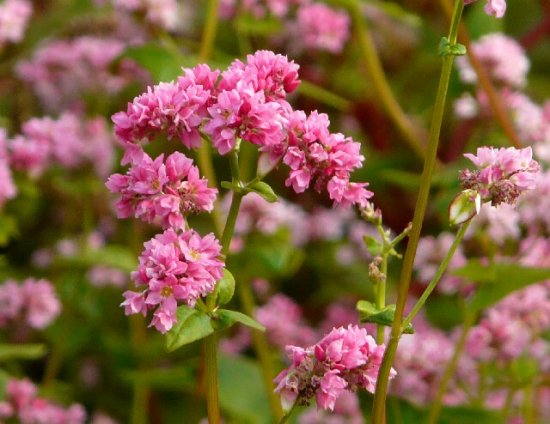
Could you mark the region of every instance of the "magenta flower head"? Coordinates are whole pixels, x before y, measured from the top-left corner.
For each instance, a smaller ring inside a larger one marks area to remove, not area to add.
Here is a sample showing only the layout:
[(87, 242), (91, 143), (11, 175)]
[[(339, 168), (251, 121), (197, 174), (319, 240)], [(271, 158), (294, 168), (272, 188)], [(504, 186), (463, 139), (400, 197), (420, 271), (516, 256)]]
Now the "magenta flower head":
[(479, 169), (473, 171), (467, 170), (461, 171), (460, 178), (463, 189), (476, 191), (480, 194), (483, 202), (491, 202), (492, 205), (496, 206), (502, 203), (514, 204), (519, 195), (523, 192), (534, 188), (540, 165), (532, 157), (532, 151), (531, 147), (520, 149), (512, 148), (503, 148), (481, 147), (477, 149), (477, 155), (465, 154)]
[[(277, 387), (275, 391), (281, 393), (283, 405), (288, 409), (296, 402), (301, 405), (307, 405), (315, 396), (318, 408), (327, 409), (332, 411), (339, 396), (346, 391), (355, 392), (359, 387), (374, 393), (377, 377), (385, 349), (385, 345), (377, 345), (374, 339), (368, 334), (366, 330), (355, 325), (350, 325), (346, 328), (335, 328), (318, 343), (305, 349), (294, 346), (287, 346), (287, 352), (292, 362), (290, 366), (279, 374), (275, 380)], [(392, 370), (391, 378), (396, 372)]]
[(213, 291), (216, 283), (222, 276), (224, 264), (220, 259), (221, 253), (221, 245), (212, 233), (202, 237), (192, 229), (179, 234), (172, 229), (168, 229), (144, 244), (145, 249), (139, 259), (138, 271), (132, 273), (132, 278), (137, 286), (145, 286), (145, 290), (139, 293), (127, 290), (124, 294), (125, 301), (120, 305), (125, 307), (125, 314), (141, 313), (145, 316), (148, 310), (155, 309), (151, 325), (163, 334), (169, 331), (176, 322), (176, 311), (178, 302), (193, 307), (198, 299), (205, 296)]
[(116, 202), (115, 207), (119, 218), (127, 218), (133, 215), (149, 223), (158, 223), (164, 228), (181, 228), (185, 226), (186, 216), (192, 213), (211, 212), (218, 192), (215, 188), (208, 188), (206, 179), (200, 177), (198, 168), (193, 165), (193, 161), (180, 152), (174, 152), (165, 159), (163, 154), (153, 160), (140, 149), (133, 154), (131, 167), (125, 175), (115, 174), (108, 179), (106, 185), (112, 192), (121, 194), (121, 198)]

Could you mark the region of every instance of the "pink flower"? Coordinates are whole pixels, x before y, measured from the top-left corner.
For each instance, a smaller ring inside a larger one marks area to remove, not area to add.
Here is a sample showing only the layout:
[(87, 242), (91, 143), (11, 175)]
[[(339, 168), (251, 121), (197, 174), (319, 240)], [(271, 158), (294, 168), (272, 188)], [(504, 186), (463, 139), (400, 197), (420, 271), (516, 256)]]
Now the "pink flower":
[(32, 13), (32, 3), (26, 0), (5, 0), (0, 6), (0, 47), (9, 42), (16, 43), (20, 42), (23, 37), (30, 17)]
[(114, 174), (108, 179), (106, 186), (114, 193), (121, 193), (121, 198), (116, 202), (115, 207), (119, 218), (126, 218), (133, 215), (149, 223), (158, 223), (163, 227), (183, 228), (186, 218), (190, 213), (211, 212), (218, 191), (213, 188), (208, 188), (206, 179), (200, 177), (198, 168), (194, 166), (192, 160), (181, 153), (175, 152), (169, 155), (164, 162), (164, 154), (152, 160), (143, 150), (133, 154), (132, 164), (126, 175)]
[(347, 207), (353, 204), (364, 206), (373, 193), (365, 189), (366, 183), (353, 183), (349, 181), (350, 173), (355, 169), (360, 167), (364, 159), (360, 152), (360, 144), (341, 134), (331, 134), (328, 129), (329, 123), (327, 114), (320, 114), (314, 111), (307, 117), (303, 111), (295, 111), (289, 117), (289, 124), (288, 147), (282, 161), (292, 169), (285, 183), (286, 186), (292, 186), (295, 192), (300, 193), (305, 191), (312, 183), (315, 190), (319, 192), (325, 187), (335, 205), (340, 205)]
[(3, 405), (2, 418), (11, 418), (23, 424), (45, 424), (49, 423), (64, 424), (83, 424), (86, 419), (86, 414), (84, 408), (78, 404), (74, 404), (66, 409), (43, 398), (37, 397), (37, 387), (27, 379), (22, 380), (10, 379), (7, 384), (6, 389), (6, 400)]
[(120, 139), (129, 144), (137, 144), (143, 139), (151, 140), (165, 131), (170, 139), (177, 138), (188, 148), (197, 148), (200, 144), (200, 137), (198, 129), (206, 115), (208, 105), (214, 90), (213, 83), (217, 78), (219, 71), (212, 71), (205, 65), (200, 65), (192, 69), (184, 69), (185, 75), (178, 78), (176, 82), (162, 83), (153, 87), (149, 87), (147, 92), (137, 97), (129, 104), (125, 112), (119, 112), (113, 115), (112, 119), (115, 125), (115, 132)]
[[(276, 377), (275, 381), (277, 385), (276, 392), (280, 392), (284, 402), (299, 402), (299, 404), (308, 404), (314, 395), (319, 408), (333, 410), (338, 397), (346, 390), (352, 392), (361, 387), (373, 393), (385, 346), (377, 345), (373, 338), (367, 334), (365, 329), (350, 325), (346, 328), (335, 328), (318, 343), (305, 349), (294, 346), (287, 346), (287, 352), (292, 362), (290, 366)], [(396, 372), (392, 372), (392, 378)]]
[[(530, 65), (529, 59), (520, 43), (505, 34), (499, 33), (490, 33), (482, 37), (471, 45), (471, 50), (485, 67), (488, 73), (497, 83), (514, 88), (521, 88), (525, 86)], [(477, 75), (466, 56), (461, 56), (456, 59), (460, 77), (465, 83), (473, 83), (477, 82)]]
[(26, 310), (26, 320), (31, 327), (41, 329), (49, 325), (61, 312), (61, 304), (55, 292), (53, 285), (48, 281), (44, 279), (36, 280), (32, 278), (28, 278), (22, 283), (21, 290)]
[[(504, 15), (506, 10), (506, 0), (488, 0), (484, 8), (485, 12), (489, 15), (494, 16), (501, 19)], [(472, 3), (477, 0), (466, 0), (463, 2), (467, 5)]]
[(212, 233), (202, 237), (192, 229), (179, 234), (172, 229), (168, 229), (144, 244), (145, 249), (139, 259), (139, 266), (137, 271), (132, 273), (132, 277), (137, 286), (146, 285), (145, 290), (140, 293), (129, 291), (124, 293), (125, 301), (120, 305), (125, 307), (125, 314), (141, 313), (145, 315), (148, 310), (155, 309), (151, 325), (156, 327), (161, 333), (166, 333), (176, 322), (176, 312), (178, 301), (193, 307), (198, 298), (205, 296), (213, 291), (216, 283), (221, 277), (224, 264), (219, 258), (221, 253), (221, 246)]
[(489, 201), (496, 206), (502, 203), (513, 204), (519, 195), (523, 192), (534, 188), (539, 169), (538, 163), (532, 159), (532, 148), (515, 149), (514, 147), (497, 149), (489, 147), (482, 147), (477, 149), (477, 155), (465, 154), (479, 169), (475, 171), (465, 170), (461, 171), (462, 189), (473, 189), (480, 193), (484, 201)]
[(340, 53), (342, 50), (350, 35), (350, 20), (348, 15), (343, 11), (339, 11), (331, 8), (322, 3), (317, 2), (301, 6), (298, 11), (297, 16), (297, 21), (293, 28), (296, 35), (296, 40), (301, 40), (306, 49), (311, 48), (328, 51), (332, 53)]

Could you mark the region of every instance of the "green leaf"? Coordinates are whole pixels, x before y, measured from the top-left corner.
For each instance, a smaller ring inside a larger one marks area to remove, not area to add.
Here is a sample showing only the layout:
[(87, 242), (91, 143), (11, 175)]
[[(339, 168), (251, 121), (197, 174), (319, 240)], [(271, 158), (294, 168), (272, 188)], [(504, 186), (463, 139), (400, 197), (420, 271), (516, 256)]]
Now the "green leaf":
[(210, 317), (203, 312), (184, 305), (178, 307), (176, 315), (178, 321), (165, 336), (165, 347), (169, 353), (182, 346), (203, 338), (213, 333), (214, 329), (212, 326)]
[(40, 358), (46, 355), (47, 349), (44, 344), (0, 344), (0, 361), (4, 361), (14, 359), (26, 359), (31, 360)]
[(244, 314), (237, 311), (227, 310), (223, 309), (219, 309), (216, 313), (216, 318), (212, 321), (218, 330), (220, 330), (231, 327), (234, 323), (238, 322), (249, 327), (263, 332), (265, 331), (265, 327), (257, 321), (247, 315)]
[(453, 270), (451, 274), (476, 282), (481, 283), (494, 282), (496, 279), (496, 271), (495, 264), (488, 265), (484, 264), (477, 260), (469, 260), (464, 267)]
[(478, 287), (471, 300), (468, 304), (468, 309), (472, 312), (477, 312), (488, 307), (493, 305), (511, 293), (538, 282), (550, 279), (550, 268), (543, 268), (527, 267), (514, 264), (499, 263), (487, 266), (487, 273), (493, 272), (494, 280), (482, 285)]
[(273, 423), (274, 421), (270, 414), (270, 410), (264, 387), (262, 383), (262, 374), (256, 362), (244, 358), (220, 356), (219, 361), (218, 380), (219, 378), (219, 395), (221, 407), (226, 415), (232, 418), (227, 422), (243, 424), (264, 424)]
[(118, 59), (127, 58), (132, 59), (144, 68), (149, 71), (153, 78), (156, 82), (165, 81), (171, 81), (182, 74), (181, 66), (185, 66), (190, 67), (196, 65), (196, 58), (189, 56), (177, 55), (176, 52), (172, 52), (157, 44), (150, 43), (137, 46), (130, 46)]
[(373, 256), (377, 256), (381, 254), (383, 249), (383, 244), (374, 237), (369, 235), (365, 235), (364, 237), (364, 241), (367, 249), (369, 253)]
[[(359, 313), (361, 322), (373, 323), (386, 326), (391, 327), (393, 323), (395, 312), (395, 305), (389, 305), (379, 310), (376, 305), (367, 301), (361, 300), (357, 302), (356, 308)], [(404, 331), (405, 334), (413, 334), (414, 330), (412, 324), (408, 324)]]
[(234, 294), (235, 288), (235, 280), (231, 272), (224, 268), (223, 272), (223, 276), (221, 280), (220, 279), (218, 283), (217, 294), (217, 304), (222, 305), (227, 304), (232, 298)]
[(276, 194), (272, 188), (266, 182), (260, 181), (253, 184), (245, 187), (247, 192), (254, 192), (258, 194), (268, 202), (271, 203), (277, 202), (278, 198)]
[(481, 206), (481, 196), (476, 190), (464, 190), (455, 197), (451, 202), (449, 206), (449, 221), (451, 225), (457, 225), (462, 224), (470, 220), (479, 213)]
[(228, 181), (221, 181), (220, 185), (223, 188), (234, 191), (240, 190), (241, 189), (232, 182)]

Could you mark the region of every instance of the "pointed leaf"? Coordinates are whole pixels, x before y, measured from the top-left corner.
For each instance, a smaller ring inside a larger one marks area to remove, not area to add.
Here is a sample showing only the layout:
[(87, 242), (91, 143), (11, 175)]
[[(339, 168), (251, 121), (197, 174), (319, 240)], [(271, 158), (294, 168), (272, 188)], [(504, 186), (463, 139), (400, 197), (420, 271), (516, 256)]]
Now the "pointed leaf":
[(277, 202), (278, 198), (276, 194), (272, 188), (266, 182), (260, 181), (246, 187), (246, 190), (250, 192), (254, 192), (258, 194), (264, 198), (267, 202), (272, 203)]
[[(550, 268), (545, 268), (527, 267), (515, 264), (507, 263), (498, 263), (486, 266), (488, 274), (492, 272), (494, 277), (492, 280), (482, 279), (486, 284), (480, 285), (477, 289), (469, 303), (468, 307), (471, 312), (476, 312), (493, 305), (508, 295), (516, 291), (524, 288), (532, 284), (550, 279)], [(482, 266), (478, 263), (478, 273), (482, 274)]]
[(230, 310), (219, 309), (216, 314), (216, 318), (213, 322), (217, 329), (219, 330), (231, 327), (234, 323), (238, 322), (249, 327), (263, 332), (265, 331), (265, 327), (261, 324), (249, 316), (239, 312)]
[[(395, 305), (389, 305), (379, 310), (376, 305), (368, 301), (360, 300), (356, 306), (360, 316), (360, 321), (364, 323), (367, 322), (391, 327), (393, 323), (395, 312)], [(403, 332), (406, 334), (413, 334), (414, 330), (412, 324), (408, 324)]]
[(231, 272), (224, 268), (223, 275), (222, 279), (218, 281), (217, 304), (220, 305), (224, 305), (228, 303), (232, 298), (234, 294), (235, 288), (235, 280)]
[(380, 255), (383, 249), (382, 243), (379, 241), (374, 237), (369, 235), (365, 235), (364, 237), (364, 241), (367, 249), (369, 253), (373, 256), (375, 256)]
[(188, 344), (205, 337), (213, 333), (214, 329), (212, 326), (210, 317), (203, 312), (184, 305), (178, 307), (176, 314), (178, 321), (165, 336), (165, 347), (167, 351), (171, 352), (186, 344)]

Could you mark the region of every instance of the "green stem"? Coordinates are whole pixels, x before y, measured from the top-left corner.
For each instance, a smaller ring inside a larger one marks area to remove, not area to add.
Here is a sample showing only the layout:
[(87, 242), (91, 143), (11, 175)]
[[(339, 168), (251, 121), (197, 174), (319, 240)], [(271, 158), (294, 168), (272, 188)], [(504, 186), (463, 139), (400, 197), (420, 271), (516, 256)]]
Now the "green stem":
[[(401, 332), (403, 315), (407, 298), (417, 248), (427, 205), (433, 172), (436, 161), (437, 150), (447, 94), (454, 58), (453, 56), (444, 56), (440, 79), (436, 97), (429, 138), (428, 151), (425, 159), (416, 206), (400, 278), (395, 315), (390, 338), (378, 376), (373, 406), (373, 424), (381, 424), (385, 423), (385, 403), (392, 363), (396, 352)], [(463, 0), (456, 0), (454, 12), (448, 39), (451, 45), (456, 43), (458, 27), (464, 6)]]
[[(380, 271), (385, 277), (376, 283), (377, 293), (377, 300), (376, 304), (379, 311), (385, 307), (386, 295), (387, 268), (388, 260), (388, 252), (384, 252), (382, 257), (382, 261)], [(379, 345), (384, 343), (385, 330), (386, 326), (381, 324), (377, 324), (377, 328), (376, 341)]]
[(431, 408), (427, 424), (437, 424), (441, 410), (444, 397), (446, 393), (448, 385), (452, 378), (458, 364), (458, 362), (465, 346), (469, 332), (476, 319), (476, 314), (472, 313), (466, 313), (465, 319), (463, 324), (461, 333), (459, 339), (456, 344), (451, 360), (447, 364), (440, 381), (436, 395)]
[[(131, 424), (146, 424), (149, 401), (150, 390), (148, 385), (137, 381), (133, 385), (133, 395), (131, 411)], [(132, 347), (134, 353), (137, 353), (141, 347), (147, 345), (147, 336), (145, 323), (143, 317), (139, 315), (130, 316), (130, 331)], [(137, 366), (138, 370), (143, 371), (147, 369), (138, 356), (138, 362)]]
[(285, 414), (279, 422), (279, 424), (283, 424), (287, 423), (296, 407), (297, 407), (298, 401), (296, 400), (289, 411)]
[(201, 63), (207, 61), (211, 56), (216, 36), (219, 18), (218, 14), (219, 6), (219, 0), (208, 0), (206, 12), (206, 20), (201, 40), (201, 44), (199, 54), (199, 62)]
[[(279, 397), (273, 390), (273, 379), (275, 376), (271, 352), (264, 333), (253, 329), (251, 329), (252, 340), (254, 349), (260, 364), (265, 391), (275, 420), (281, 420), (283, 416), (283, 412)], [(255, 307), (253, 294), (248, 281), (244, 281), (237, 284), (238, 293), (243, 312), (249, 316), (254, 316), (254, 311)]]
[(403, 329), (409, 325), (424, 305), (428, 297), (432, 293), (448, 266), (455, 252), (463, 238), (471, 221), (468, 221), (461, 226), (449, 250), (440, 265), (436, 273), (423, 293), (411, 310), (408, 315), (403, 321), (402, 326)]
[[(220, 418), (218, 391), (217, 360), (217, 344), (216, 335), (215, 333), (205, 338), (204, 343), (204, 351), (206, 366), (206, 376), (207, 388), (206, 392), (208, 419), (210, 424), (219, 424)], [(221, 239), (222, 253), (225, 257), (228, 254), (243, 194), (239, 192), (233, 192), (232, 201)], [(239, 177), (238, 152), (234, 151), (229, 155), (232, 177), (234, 182), (240, 182)], [(210, 312), (215, 308), (217, 295), (217, 286), (214, 291), (207, 299), (207, 307)]]
[(344, 112), (348, 112), (350, 110), (351, 102), (346, 99), (324, 88), (302, 79), (300, 85), (298, 89), (298, 93), (311, 98), (319, 101), (337, 110)]
[(393, 93), (390, 85), (387, 79), (370, 32), (362, 12), (361, 2), (357, 0), (333, 0), (331, 2), (347, 8), (352, 19), (354, 30), (358, 39), (366, 68), (377, 97), (380, 101), (388, 116), (395, 124), (408, 145), (420, 158), (425, 158), (426, 152), (423, 143), (426, 137), (423, 129), (418, 128), (403, 111)]
[(217, 339), (215, 333), (204, 339), (204, 351), (206, 366), (206, 381), (207, 385), (206, 390), (207, 408), (208, 420), (209, 424), (220, 424), (220, 416), (218, 392), (217, 354)]

